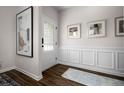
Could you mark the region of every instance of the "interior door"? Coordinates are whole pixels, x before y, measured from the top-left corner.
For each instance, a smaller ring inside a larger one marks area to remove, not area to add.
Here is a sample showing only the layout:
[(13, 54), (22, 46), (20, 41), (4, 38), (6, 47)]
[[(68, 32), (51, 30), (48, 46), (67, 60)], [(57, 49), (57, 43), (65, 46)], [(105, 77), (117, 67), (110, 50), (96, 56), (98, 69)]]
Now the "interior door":
[(57, 39), (57, 33), (58, 29), (57, 31), (57, 25), (55, 21), (47, 17), (44, 17), (43, 20), (43, 24), (42, 29), (43, 27), (42, 36), (42, 46), (41, 44), (42, 50), (42, 56), (41, 54), (42, 58), (42, 71), (43, 71), (51, 67), (56, 64), (56, 62), (57, 56), (56, 58), (57, 54), (57, 42), (58, 44)]

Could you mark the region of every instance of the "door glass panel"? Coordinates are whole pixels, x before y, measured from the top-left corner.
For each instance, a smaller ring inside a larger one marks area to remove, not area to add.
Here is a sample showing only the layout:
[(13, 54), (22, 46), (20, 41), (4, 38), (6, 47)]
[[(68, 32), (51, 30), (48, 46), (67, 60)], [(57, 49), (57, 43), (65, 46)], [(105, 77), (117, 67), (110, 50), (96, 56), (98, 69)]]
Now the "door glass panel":
[(48, 23), (49, 22), (44, 22), (44, 51), (52, 51), (54, 48), (54, 24)]

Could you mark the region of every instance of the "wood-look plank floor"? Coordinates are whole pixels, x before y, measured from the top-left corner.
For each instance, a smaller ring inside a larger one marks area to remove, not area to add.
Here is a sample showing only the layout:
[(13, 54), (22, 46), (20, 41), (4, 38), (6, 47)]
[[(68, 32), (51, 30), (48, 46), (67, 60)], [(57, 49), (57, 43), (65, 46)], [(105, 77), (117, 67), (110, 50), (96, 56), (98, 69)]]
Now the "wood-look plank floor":
[[(70, 80), (66, 79), (60, 76), (71, 66), (69, 66), (58, 64), (56, 65), (47, 70), (43, 72), (43, 79), (42, 79), (39, 81), (37, 81), (20, 72), (16, 70), (13, 70), (6, 72), (5, 73), (21, 85), (24, 86), (85, 86), (83, 85)], [(119, 77), (111, 75), (100, 73), (92, 71), (91, 71), (84, 69), (83, 69), (72, 67), (71, 68), (73, 68), (89, 72), (105, 76), (118, 79), (123, 80), (124, 80), (124, 79), (123, 77)]]

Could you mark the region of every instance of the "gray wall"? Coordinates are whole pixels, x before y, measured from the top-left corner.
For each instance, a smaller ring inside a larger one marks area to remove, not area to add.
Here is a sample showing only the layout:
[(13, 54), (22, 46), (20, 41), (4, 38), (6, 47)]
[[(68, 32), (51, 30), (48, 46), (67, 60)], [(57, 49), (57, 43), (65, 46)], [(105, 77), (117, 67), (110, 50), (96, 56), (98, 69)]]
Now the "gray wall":
[[(84, 47), (89, 48), (87, 47), (93, 48), (98, 47), (124, 47), (124, 45), (123, 41), (124, 37), (115, 37), (114, 34), (115, 30), (114, 23), (114, 18), (123, 15), (122, 8), (123, 7), (97, 7), (93, 6), (95, 7), (76, 7), (63, 11), (60, 12), (60, 25), (59, 42), (60, 47)], [(104, 38), (92, 38), (88, 39), (87, 34), (87, 23), (92, 21), (101, 20), (103, 19), (106, 19), (107, 25), (106, 23), (106, 28), (107, 36)], [(76, 23), (81, 23), (81, 39), (68, 39), (67, 36), (67, 25), (74, 24), (78, 24)]]
[[(123, 7), (123, 17), (124, 15), (124, 5)], [(124, 46), (124, 37), (123, 39), (123, 48)]]
[[(36, 78), (36, 79), (40, 79), (41, 77), (41, 69), (40, 65), (41, 67), (39, 60), (39, 35), (40, 25), (39, 27), (40, 23), (40, 7), (33, 7), (33, 58), (26, 57), (22, 56), (16, 55), (16, 65), (17, 69), (24, 72), (30, 76)], [(27, 7), (18, 7), (17, 13), (18, 11), (18, 13), (26, 8)]]
[(15, 59), (16, 49), (15, 51), (16, 47), (15, 43), (16, 39), (16, 7), (0, 7), (0, 62), (2, 62), (2, 69), (7, 69), (5, 68), (13, 67), (14, 65)]
[(53, 20), (58, 24), (58, 13), (56, 9), (50, 6), (43, 6), (42, 8), (42, 12), (44, 15), (49, 17)]

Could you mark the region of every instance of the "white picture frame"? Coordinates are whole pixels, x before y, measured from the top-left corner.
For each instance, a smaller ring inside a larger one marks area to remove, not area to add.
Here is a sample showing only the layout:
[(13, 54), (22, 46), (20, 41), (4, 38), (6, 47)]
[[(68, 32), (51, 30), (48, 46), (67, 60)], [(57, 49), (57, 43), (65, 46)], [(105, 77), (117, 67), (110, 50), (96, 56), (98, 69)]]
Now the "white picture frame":
[(115, 36), (117, 37), (124, 36), (124, 16), (120, 16), (122, 17), (116, 17), (115, 20)]
[(75, 24), (71, 25), (68, 25), (67, 28), (67, 32), (68, 38), (78, 39), (81, 38), (81, 34), (80, 36), (81, 32), (80, 31), (81, 29), (80, 28), (81, 24)]
[(92, 38), (101, 37), (105, 37), (106, 35), (106, 20), (99, 20), (97, 21), (89, 22), (88, 25), (88, 38)]

